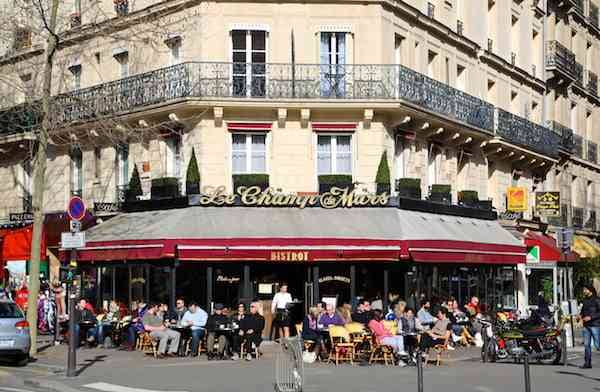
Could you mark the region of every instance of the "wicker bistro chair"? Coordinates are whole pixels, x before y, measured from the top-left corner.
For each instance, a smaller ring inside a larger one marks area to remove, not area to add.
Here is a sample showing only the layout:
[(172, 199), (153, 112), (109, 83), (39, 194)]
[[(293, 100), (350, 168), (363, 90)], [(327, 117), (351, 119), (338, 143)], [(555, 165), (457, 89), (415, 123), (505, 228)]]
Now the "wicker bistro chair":
[(383, 325), (385, 329), (393, 335), (396, 335), (397, 333), (398, 326), (398, 322), (395, 320), (383, 320)]
[(372, 335), (372, 348), (369, 363), (370, 364), (378, 362), (383, 362), (386, 366), (390, 364), (394, 366), (394, 359), (393, 348), (389, 346), (383, 344), (379, 344), (375, 335)]
[(329, 356), (329, 362), (335, 361), (335, 364), (338, 365), (340, 361), (347, 361), (353, 364), (354, 358), (354, 343), (351, 343), (348, 331), (342, 326), (329, 325), (329, 333), (331, 341), (331, 350)]
[(365, 328), (362, 323), (355, 322), (351, 322), (347, 324), (346, 323), (345, 327), (350, 337), (350, 342), (354, 343), (354, 352), (355, 360), (368, 349), (370, 354), (370, 344), (365, 344), (366, 342), (370, 342), (370, 339), (365, 339), (367, 336)]
[(431, 362), (435, 362), (436, 366), (440, 366), (443, 360), (443, 358), (444, 354), (449, 360), (449, 352), (448, 348), (449, 340), (452, 337), (448, 337), (443, 344), (439, 344), (434, 346), (431, 350), (435, 351), (435, 358), (428, 356), (425, 362), (425, 366), (426, 365)]
[(158, 358), (158, 342), (152, 338), (148, 332), (142, 332), (138, 337), (136, 349), (145, 353), (146, 354), (152, 354), (154, 358)]

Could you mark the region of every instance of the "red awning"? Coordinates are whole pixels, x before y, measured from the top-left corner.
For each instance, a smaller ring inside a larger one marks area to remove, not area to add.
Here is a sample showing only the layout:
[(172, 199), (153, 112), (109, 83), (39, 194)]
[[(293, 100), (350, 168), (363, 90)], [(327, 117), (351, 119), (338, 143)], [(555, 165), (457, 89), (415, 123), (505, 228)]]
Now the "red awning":
[[(87, 242), (86, 247), (77, 251), (77, 261), (93, 261), (97, 260), (112, 261), (137, 260), (158, 260), (164, 258), (174, 258), (175, 241), (171, 240), (126, 240), (120, 241)], [(61, 248), (60, 253), (61, 260), (67, 260), (70, 256), (70, 251)]]
[(577, 259), (577, 255), (571, 252), (567, 254), (561, 251), (561, 249), (556, 246), (556, 239), (542, 233), (529, 230), (527, 230), (524, 235), (524, 242), (528, 247), (539, 246), (540, 248), (540, 262), (575, 262)]
[(244, 131), (249, 132), (247, 131), (262, 132), (267, 132), (271, 131), (272, 126), (272, 122), (228, 122), (227, 125), (229, 131)]
[[(31, 243), (33, 228), (32, 225), (16, 229), (11, 229), (7, 232), (4, 235), (2, 243), (2, 259), (5, 261), (29, 260), (31, 256)], [(46, 256), (46, 251), (45, 236), (42, 232), (41, 260), (45, 260)]]
[(312, 130), (315, 132), (355, 132), (357, 127), (357, 123), (312, 123)]
[(515, 264), (524, 263), (526, 254), (524, 246), (494, 244), (460, 241), (434, 240), (412, 240), (407, 242), (407, 249), (411, 258), (415, 261), (420, 262), (449, 263), (466, 263), (489, 264)]
[(394, 240), (376, 240), (332, 238), (236, 238), (234, 239), (206, 239), (184, 240), (178, 241), (177, 252), (179, 260), (202, 260), (211, 261), (240, 260), (290, 262), (364, 260), (397, 261), (401, 259), (401, 242)]

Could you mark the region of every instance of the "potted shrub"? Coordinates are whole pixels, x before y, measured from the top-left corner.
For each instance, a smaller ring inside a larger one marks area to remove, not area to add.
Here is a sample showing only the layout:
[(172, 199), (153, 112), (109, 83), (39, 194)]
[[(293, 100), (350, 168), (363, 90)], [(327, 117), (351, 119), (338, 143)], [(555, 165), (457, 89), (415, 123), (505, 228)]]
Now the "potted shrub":
[(266, 190), (269, 186), (269, 174), (233, 174), (233, 188), (235, 193), (237, 193), (239, 187), (243, 186), (247, 187), (256, 186), (260, 187), (261, 190)]
[(332, 187), (343, 188), (348, 188), (352, 191), (353, 187), (352, 176), (350, 175), (318, 175), (319, 189), (319, 193), (325, 193), (330, 191)]
[(387, 153), (388, 152), (384, 151), (381, 157), (376, 176), (376, 193), (380, 194), (385, 193), (389, 194), (391, 186), (390, 185), (390, 172), (387, 159)]
[(192, 149), (191, 157), (188, 166), (186, 174), (186, 194), (190, 195), (193, 194), (200, 194), (200, 175), (194, 149)]
[(478, 197), (478, 193), (477, 191), (469, 190), (463, 190), (465, 191), (460, 191), (458, 194), (458, 204), (463, 205), (471, 207), (476, 207), (478, 204), (479, 199)]
[(434, 184), (431, 186), (429, 199), (432, 201), (439, 202), (447, 204), (451, 204), (452, 199), (451, 196), (451, 185), (441, 184)]
[(401, 178), (396, 181), (396, 189), (399, 197), (415, 199), (421, 199), (421, 180), (418, 178)]
[(128, 202), (132, 201), (136, 201), (139, 197), (143, 195), (143, 192), (140, 178), (138, 170), (135, 164), (129, 183), (127, 190), (125, 192), (125, 200)]
[(174, 177), (165, 177), (163, 178), (153, 179), (151, 183), (151, 198), (155, 199), (174, 198), (180, 196), (179, 187), (179, 180)]

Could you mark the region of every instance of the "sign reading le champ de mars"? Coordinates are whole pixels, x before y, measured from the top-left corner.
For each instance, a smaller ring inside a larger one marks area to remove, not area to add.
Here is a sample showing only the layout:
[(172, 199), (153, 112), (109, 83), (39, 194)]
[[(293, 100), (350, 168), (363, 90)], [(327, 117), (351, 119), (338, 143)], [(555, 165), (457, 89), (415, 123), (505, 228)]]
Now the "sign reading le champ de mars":
[(190, 199), (190, 204), (205, 206), (231, 206), (236, 205), (270, 207), (292, 207), (301, 208), (317, 206), (328, 209), (358, 207), (380, 207), (387, 206), (390, 198), (389, 194), (356, 193), (356, 191), (345, 188), (332, 187), (330, 191), (322, 194), (310, 195), (303, 195), (276, 193), (271, 187), (264, 190), (257, 186), (245, 187), (238, 187), (236, 194), (227, 194), (224, 186), (215, 187), (205, 186), (201, 195), (195, 200)]

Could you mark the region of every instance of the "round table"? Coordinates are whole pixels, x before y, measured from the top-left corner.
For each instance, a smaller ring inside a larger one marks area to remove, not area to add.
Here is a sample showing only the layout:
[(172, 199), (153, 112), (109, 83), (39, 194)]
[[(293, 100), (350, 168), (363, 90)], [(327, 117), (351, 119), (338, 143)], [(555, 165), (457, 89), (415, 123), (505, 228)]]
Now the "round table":
[(179, 345), (178, 350), (178, 356), (182, 357), (186, 356), (186, 352), (184, 343), (187, 339), (191, 338), (191, 329), (189, 326), (175, 325), (170, 325), (169, 328), (179, 333), (180, 335)]

